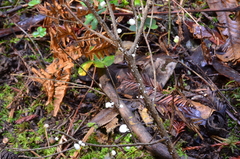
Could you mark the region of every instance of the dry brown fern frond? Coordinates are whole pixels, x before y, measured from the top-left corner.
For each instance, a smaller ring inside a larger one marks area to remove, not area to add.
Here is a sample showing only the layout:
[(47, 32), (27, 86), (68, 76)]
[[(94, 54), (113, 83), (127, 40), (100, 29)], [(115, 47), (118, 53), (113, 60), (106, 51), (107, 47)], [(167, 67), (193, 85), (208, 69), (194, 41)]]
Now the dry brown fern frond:
[[(38, 5), (38, 9), (40, 13), (46, 15), (47, 17), (44, 22), (44, 26), (51, 26), (53, 23), (61, 25), (65, 19), (67, 22), (71, 21), (76, 23), (74, 24), (78, 24), (74, 21), (76, 21), (75, 17), (73, 17), (71, 13), (68, 12), (68, 9), (65, 8), (68, 7), (69, 9), (71, 4), (65, 0), (58, 1), (54, 0), (52, 0), (52, 3), (44, 2), (44, 4), (42, 5)], [(85, 16), (91, 12), (87, 9), (82, 9), (76, 8), (73, 12), (77, 18), (81, 19)]]
[(172, 96), (174, 95), (170, 95), (157, 102), (159, 106), (160, 105), (169, 105), (174, 104), (178, 109), (179, 110), (184, 113), (186, 117), (194, 119), (202, 119), (204, 120), (210, 117), (213, 111), (215, 111), (216, 110), (209, 107), (198, 102), (193, 101), (184, 97), (178, 96), (180, 95)]
[[(77, 30), (82, 28), (82, 24), (76, 23), (75, 17), (70, 13), (68, 11), (65, 6), (71, 8), (69, 3), (62, 1), (57, 2), (53, 0), (51, 4), (47, 2), (44, 3), (44, 6), (39, 6), (39, 11), (43, 14), (48, 15), (43, 25), (50, 26), (48, 30), (51, 40), (51, 48), (54, 52), (58, 52), (59, 44), (61, 44), (64, 48), (71, 47), (73, 44), (76, 48), (77, 53), (85, 54), (84, 55), (93, 59), (95, 54), (99, 58), (113, 53), (116, 51), (116, 47), (115, 47), (110, 43), (101, 38), (94, 34), (93, 35), (90, 31), (86, 31), (80, 38)], [(84, 17), (91, 12), (87, 10), (77, 8), (73, 12), (81, 21)], [(105, 36), (107, 36), (106, 32), (101, 33)], [(66, 52), (69, 54), (71, 52)]]
[[(66, 92), (67, 86), (68, 85), (64, 82), (68, 82), (70, 81), (71, 71), (72, 66), (73, 68), (73, 63), (72, 63), (69, 61), (64, 61), (60, 59), (55, 59), (53, 63), (49, 65), (46, 69), (46, 71), (42, 69), (38, 70), (37, 70), (34, 68), (32, 68), (33, 73), (39, 77), (40, 78), (35, 78), (34, 80), (42, 84), (45, 91), (47, 93), (48, 99), (46, 103), (46, 105), (47, 105), (53, 102), (54, 107), (53, 116), (56, 116), (60, 108), (60, 105)], [(54, 102), (53, 100), (54, 98)]]
[[(122, 88), (127, 88), (135, 91), (139, 88), (139, 84), (136, 81), (133, 75), (131, 74), (133, 73), (126, 73), (126, 76), (120, 77), (122, 78), (117, 78), (120, 83), (120, 84), (119, 88), (124, 89)], [(153, 79), (149, 77), (150, 76), (145, 73), (141, 74), (141, 75), (144, 84), (147, 88), (148, 86), (147, 91), (149, 95), (152, 94), (153, 91), (155, 86), (154, 81)], [(157, 92), (161, 92), (162, 90), (162, 89), (159, 83), (157, 81), (156, 90)]]
[[(44, 5), (39, 5), (38, 9), (40, 13), (46, 15), (47, 17), (44, 22), (44, 26), (48, 28), (48, 32), (50, 37), (50, 48), (53, 55), (54, 59), (53, 63), (46, 67), (46, 71), (42, 69), (38, 70), (33, 67), (32, 72), (40, 78), (33, 79), (42, 84), (45, 91), (48, 97), (46, 104), (53, 103), (54, 109), (53, 115), (56, 116), (60, 108), (60, 105), (65, 95), (67, 87), (67, 83), (70, 79), (71, 73), (71, 68), (75, 65), (71, 62), (77, 59), (84, 55), (93, 59), (94, 56), (101, 57), (108, 55), (114, 52), (116, 48), (111, 44), (88, 31), (84, 32), (86, 29), (80, 24), (76, 23), (76, 18), (71, 14), (74, 13), (79, 20), (83, 19), (90, 12), (87, 10), (81, 10), (76, 8), (70, 13), (68, 9), (71, 8), (69, 3), (65, 0), (52, 0), (52, 3), (44, 2)], [(101, 33), (105, 36), (107, 36), (106, 33)]]
[(158, 112), (159, 110), (161, 114), (169, 114), (173, 113), (172, 109), (174, 106), (175, 111), (174, 112), (178, 117), (179, 118), (187, 125), (187, 127), (193, 130), (198, 133), (198, 135), (202, 138), (201, 134), (199, 132), (199, 125), (203, 125), (205, 126), (207, 119), (210, 118), (210, 117), (215, 110), (205, 105), (198, 102), (193, 101), (184, 97), (179, 96), (181, 95), (172, 96), (174, 95), (170, 95), (166, 97), (157, 102), (158, 107), (157, 105)]
[[(96, 35), (91, 33), (90, 31), (86, 31), (82, 37), (79, 37), (77, 43), (74, 45), (78, 44), (77, 45), (84, 49), (84, 53), (83, 54), (91, 59), (95, 58), (94, 57), (94, 55), (98, 57), (99, 58), (103, 57), (105, 55), (109, 55), (115, 52), (117, 48), (110, 43), (101, 38), (100, 38)], [(106, 33), (104, 32), (101, 34), (107, 37), (108, 37)]]

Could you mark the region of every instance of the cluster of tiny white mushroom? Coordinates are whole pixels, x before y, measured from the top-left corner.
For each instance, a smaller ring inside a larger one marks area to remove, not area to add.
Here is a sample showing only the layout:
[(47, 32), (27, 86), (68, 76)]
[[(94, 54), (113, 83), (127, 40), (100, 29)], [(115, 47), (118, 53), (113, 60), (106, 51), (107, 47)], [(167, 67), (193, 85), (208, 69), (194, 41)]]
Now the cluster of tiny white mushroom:
[(106, 108), (113, 108), (114, 104), (114, 102), (106, 102), (105, 105)]
[(74, 143), (74, 147), (76, 150), (80, 150), (81, 146), (83, 147), (87, 145), (86, 144), (80, 140), (79, 141), (78, 143)]
[(119, 131), (122, 133), (130, 132), (130, 131), (127, 126), (126, 124), (122, 124), (119, 128)]

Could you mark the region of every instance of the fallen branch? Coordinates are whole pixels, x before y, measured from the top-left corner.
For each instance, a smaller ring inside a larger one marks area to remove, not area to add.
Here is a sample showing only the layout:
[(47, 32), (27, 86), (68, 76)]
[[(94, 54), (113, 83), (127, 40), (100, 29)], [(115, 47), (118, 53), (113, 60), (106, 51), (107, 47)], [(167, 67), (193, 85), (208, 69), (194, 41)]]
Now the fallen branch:
[[(166, 153), (162, 156), (165, 156), (165, 158), (169, 158), (170, 156), (175, 159), (179, 158), (179, 157), (176, 151), (172, 142), (169, 138), (168, 134), (163, 125), (162, 120), (159, 116), (156, 109), (154, 105), (154, 101), (152, 101), (145, 91), (145, 85), (136, 65), (136, 62), (134, 57), (133, 54), (135, 55), (138, 43), (142, 34), (145, 23), (145, 21), (147, 17), (148, 9), (149, 9), (151, 4), (152, 4), (150, 0), (147, 0), (146, 5), (143, 7), (142, 5), (142, 13), (140, 26), (137, 26), (135, 39), (134, 40), (133, 44), (129, 50), (126, 50), (123, 46), (123, 44), (117, 33), (113, 34), (101, 17), (98, 15), (90, 2), (86, 0), (83, 0), (83, 1), (96, 18), (101, 26), (102, 26), (107, 33), (108, 35), (114, 43), (118, 43), (114, 45), (116, 46), (117, 44), (119, 51), (120, 51), (124, 54), (127, 61), (130, 69), (136, 80), (139, 84), (139, 89), (140, 93), (144, 98), (146, 108), (147, 108), (153, 117), (158, 127), (159, 132), (161, 136), (162, 137), (167, 138), (166, 144), (168, 149), (168, 153), (162, 150), (160, 151)], [(111, 14), (111, 20), (114, 21), (113, 12), (111, 7), (107, 9), (109, 9)], [(118, 96), (116, 94), (115, 98), (117, 99), (112, 100), (115, 103), (119, 104)], [(104, 90), (105, 93), (112, 99), (112, 94), (108, 94), (108, 90)], [(129, 116), (128, 118), (124, 118), (126, 123), (130, 122)], [(140, 142), (143, 135), (140, 133), (138, 137), (139, 137)], [(122, 101), (121, 104), (125, 104)], [(149, 135), (148, 142), (150, 137)], [(137, 120), (134, 122), (138, 122)], [(148, 134), (146, 131), (146, 135)], [(132, 114), (131, 117), (133, 117)], [(152, 149), (151, 146), (150, 149)], [(127, 112), (130, 113), (132, 112)]]
[[(152, 141), (153, 138), (152, 137), (142, 124), (137, 120), (133, 114), (127, 107), (123, 101), (121, 100), (120, 99), (111, 83), (109, 82), (110, 80), (105, 76), (107, 75), (103, 75), (100, 79), (100, 83), (102, 86), (102, 88), (103, 90), (115, 105), (119, 111), (119, 112), (121, 116), (124, 120), (125, 122), (134, 133), (140, 141), (140, 142), (147, 143), (151, 141)], [(167, 148), (164, 144), (158, 143), (158, 144), (146, 146), (147, 149), (155, 156), (157, 156), (163, 159), (172, 159), (172, 157)]]

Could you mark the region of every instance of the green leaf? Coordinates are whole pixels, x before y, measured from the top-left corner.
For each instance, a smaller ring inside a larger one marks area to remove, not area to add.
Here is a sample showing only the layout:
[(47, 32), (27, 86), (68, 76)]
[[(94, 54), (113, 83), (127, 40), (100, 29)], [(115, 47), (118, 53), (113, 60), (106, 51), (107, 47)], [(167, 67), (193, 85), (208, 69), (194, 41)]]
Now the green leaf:
[(128, 28), (132, 31), (136, 31), (136, 25), (132, 25)]
[(33, 32), (33, 34), (32, 34), (34, 38), (39, 37), (44, 37), (46, 34), (46, 28), (39, 27), (38, 26), (37, 31)]
[(134, 4), (137, 6), (140, 6), (141, 4), (141, 0), (134, 0)]
[(110, 56), (108, 56), (102, 59), (98, 59), (95, 55), (95, 58), (93, 62), (94, 66), (98, 68), (104, 68), (111, 65), (114, 61), (114, 57), (116, 56), (112, 55)]
[(142, 1), (144, 6), (146, 3), (146, 1), (141, 0), (134, 0), (135, 7), (136, 6), (141, 6), (141, 1)]
[(113, 55), (109, 56), (108, 56), (103, 59), (103, 64), (104, 62), (105, 66), (109, 66), (113, 64), (115, 56)]
[(87, 124), (88, 127), (92, 127), (97, 123), (93, 122), (90, 122), (88, 123)]
[(128, 5), (130, 3), (126, 0), (122, 0), (123, 5)]
[(151, 18), (147, 18), (145, 22), (145, 26), (146, 26), (151, 29), (157, 29), (158, 27), (156, 24), (156, 20), (154, 19), (152, 19), (152, 24), (150, 27)]
[(27, 4), (31, 7), (41, 3), (41, 1), (39, 0), (33, 0), (31, 1)]
[(86, 124), (88, 125), (86, 126), (91, 127), (98, 128), (97, 124), (94, 122), (90, 122)]
[(81, 76), (86, 76), (86, 73), (89, 69), (93, 63), (93, 61), (88, 61), (82, 64), (81, 65), (81, 66), (78, 70), (78, 74)]
[(119, 5), (118, 0), (111, 0), (110, 3), (115, 5), (118, 6)]
[(92, 23), (91, 21), (91, 26), (94, 31), (97, 27), (98, 23), (97, 19), (93, 19)]
[[(158, 27), (158, 25), (156, 25), (156, 20), (154, 19), (152, 19), (152, 24), (150, 27), (151, 18), (147, 18), (144, 25), (144, 31), (148, 26), (148, 28), (153, 29), (157, 29)], [(136, 31), (136, 25), (132, 25), (128, 28), (132, 31)], [(138, 26), (139, 28), (141, 22), (139, 19), (138, 22)]]
[[(98, 22), (94, 15), (91, 13), (85, 16), (86, 20), (84, 23), (84, 24), (88, 25), (89, 23), (94, 31), (97, 27), (98, 23)], [(106, 10), (106, 8), (104, 8), (100, 10), (96, 13), (100, 14)]]
[(149, 28), (152, 29), (157, 29), (158, 27), (158, 25), (154, 24), (156, 25), (153, 25)]
[(102, 60), (98, 59), (97, 59), (93, 61), (94, 66), (98, 68), (105, 68), (105, 66)]
[(92, 13), (87, 15), (86, 16), (86, 20), (84, 24), (87, 24), (85, 25), (90, 24), (93, 30), (95, 30), (97, 27), (98, 22), (94, 15)]
[(90, 24), (93, 19), (95, 19), (94, 15), (92, 14), (93, 13), (89, 14), (85, 16), (86, 20), (84, 23), (84, 24), (88, 25), (86, 24)]
[[(136, 25), (132, 25), (128, 28), (132, 31), (136, 31)], [(147, 29), (146, 28), (146, 25), (145, 24), (143, 30)], [(140, 22), (138, 26), (139, 28), (140, 24)]]

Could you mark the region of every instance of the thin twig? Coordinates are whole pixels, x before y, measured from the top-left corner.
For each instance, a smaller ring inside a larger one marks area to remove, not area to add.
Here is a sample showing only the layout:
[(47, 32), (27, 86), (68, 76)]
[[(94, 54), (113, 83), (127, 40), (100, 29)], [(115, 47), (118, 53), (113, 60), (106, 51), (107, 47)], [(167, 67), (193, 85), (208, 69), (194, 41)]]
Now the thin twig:
[(21, 158), (20, 157), (34, 159), (41, 159), (54, 156), (55, 155), (57, 155), (64, 152), (69, 151), (75, 148), (73, 147), (70, 148), (65, 150), (63, 150), (61, 151), (50, 155), (39, 157), (29, 157), (24, 155), (20, 155), (17, 157)]
[(134, 43), (129, 51), (126, 52), (124, 49), (120, 48), (119, 49), (119, 50), (124, 51), (125, 56), (131, 70), (136, 80), (139, 84), (139, 89), (140, 93), (144, 98), (144, 100), (146, 104), (147, 109), (150, 111), (153, 117), (156, 122), (160, 133), (162, 137), (165, 137), (169, 139), (166, 142), (167, 147), (169, 152), (172, 156), (175, 159), (179, 158), (179, 157), (174, 147), (174, 146), (169, 138), (168, 134), (166, 130), (163, 125), (162, 120), (157, 113), (155, 106), (154, 108), (154, 103), (145, 92), (145, 86), (143, 82), (143, 80), (139, 72), (134, 59), (132, 56), (133, 53), (135, 53), (137, 44), (143, 31), (144, 24), (147, 16), (148, 9), (150, 4), (150, 0), (148, 0), (144, 9), (143, 10), (143, 15), (142, 17), (140, 26), (135, 38)]
[[(64, 4), (63, 6), (66, 7), (66, 8), (71, 14), (78, 22), (79, 23), (82, 25), (89, 31), (103, 39), (112, 44), (115, 46), (116, 46), (112, 40), (105, 36), (100, 33), (99, 33), (95, 31), (90, 28), (85, 24), (72, 12), (68, 6)], [(71, 20), (70, 22), (72, 22)]]
[[(88, 145), (86, 146), (101, 147), (107, 148), (116, 147), (120, 147), (135, 146), (144, 146), (153, 145), (158, 143), (163, 142), (167, 140), (166, 138), (162, 138), (162, 139), (152, 142), (148, 143), (141, 143), (127, 144), (111, 145), (106, 145), (96, 144), (88, 143), (84, 142), (84, 144)], [(81, 140), (78, 140), (75, 138), (61, 131), (54, 129), (49, 129), (49, 131), (54, 131), (62, 134), (65, 135), (71, 139), (76, 142), (78, 142)]]
[(81, 1), (85, 3), (85, 4), (95, 17), (99, 23), (104, 29), (107, 33), (110, 38), (112, 39), (112, 43), (114, 43), (115, 47), (116, 45), (115, 43), (117, 42), (113, 41), (114, 40), (116, 40), (114, 35), (106, 24), (98, 13), (97, 13), (92, 4), (91, 1), (87, 0), (83, 0)]
[(14, 76), (26, 77), (31, 78), (35, 78), (39, 79), (48, 80), (52, 81), (65, 83), (70, 84), (74, 86), (77, 86), (79, 88), (87, 88), (92, 90), (102, 95), (104, 95), (106, 94), (93, 88), (86, 85), (83, 85), (70, 82), (63, 81), (54, 79), (42, 78), (40, 77), (30, 76), (18, 74), (10, 74)]
[[(132, 46), (131, 47), (129, 51), (128, 51), (122, 46), (122, 42), (116, 41), (118, 46), (118, 48), (125, 56), (131, 70), (131, 71), (139, 84), (139, 90), (141, 95), (143, 95), (146, 105), (147, 108), (151, 113), (158, 126), (161, 136), (167, 139), (166, 142), (167, 147), (169, 152), (172, 156), (175, 159), (179, 158), (173, 145), (170, 139), (169, 138), (168, 134), (164, 127), (161, 119), (157, 113), (155, 106), (154, 108), (154, 103), (145, 92), (145, 86), (143, 82), (143, 80), (137, 68), (135, 58), (131, 55), (135, 54), (137, 46), (138, 43), (142, 34), (149, 7), (151, 2), (151, 0), (147, 0), (145, 7), (142, 11), (142, 15), (141, 22), (139, 28), (137, 28), (136, 36)], [(93, 8), (91, 3), (84, 0), (83, 2), (86, 4), (89, 9), (96, 17), (100, 25), (104, 27), (107, 24), (102, 24), (102, 20), (100, 17)], [(111, 32), (108, 27), (104, 28), (107, 33), (108, 31), (109, 36), (113, 38), (112, 40), (116, 40)]]
[(112, 22), (113, 30), (114, 28), (115, 39), (119, 39), (119, 36), (117, 30), (117, 26), (115, 17), (110, 3), (109, 0), (106, 0), (107, 4), (110, 14), (110, 15)]
[(153, 6), (151, 10), (151, 15), (150, 24), (147, 32), (146, 34), (143, 30), (143, 35), (147, 45), (149, 51), (151, 64), (152, 66), (153, 73), (154, 83), (154, 89), (153, 102), (155, 102), (156, 94), (157, 83), (156, 74), (156, 70), (155, 65), (153, 61), (153, 55), (148, 41), (147, 38), (150, 32), (152, 23), (153, 19), (152, 21), (153, 17), (152, 19), (153, 13)]
[(146, 3), (146, 5), (144, 9), (142, 9), (143, 13), (143, 16), (141, 18), (141, 22), (139, 28), (137, 28), (136, 35), (132, 46), (127, 53), (126, 51), (125, 54), (127, 54), (131, 56), (134, 52), (135, 54), (136, 48), (136, 47), (139, 41), (143, 31), (144, 26), (147, 16), (148, 9), (150, 4), (150, 0), (148, 0)]
[(5, 148), (5, 149), (17, 151), (22, 152), (35, 151), (47, 149), (53, 148), (67, 143), (71, 141), (72, 140), (68, 140), (66, 141), (55, 145), (44, 147), (31, 149), (27, 149), (15, 148)]
[(37, 45), (34, 41), (24, 29), (10, 19), (9, 19), (13, 24), (14, 22), (14, 25), (18, 27), (30, 40), (33, 44), (34, 46), (37, 50), (42, 60), (44, 61), (43, 55), (42, 54)]
[(168, 45), (170, 45), (170, 41), (171, 29), (171, 21), (172, 23), (171, 14), (171, 1), (168, 1), (168, 10), (169, 8), (168, 12), (169, 10), (168, 19)]

